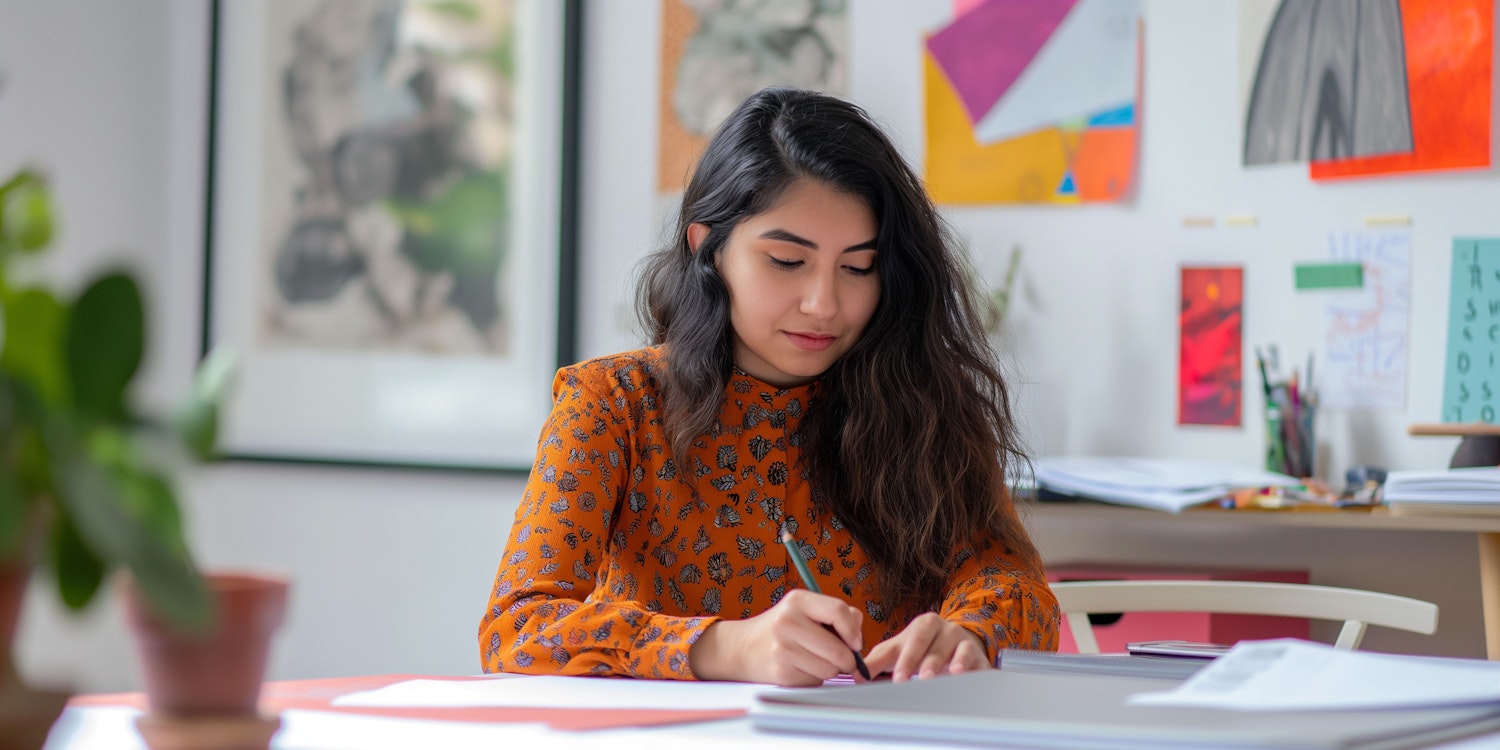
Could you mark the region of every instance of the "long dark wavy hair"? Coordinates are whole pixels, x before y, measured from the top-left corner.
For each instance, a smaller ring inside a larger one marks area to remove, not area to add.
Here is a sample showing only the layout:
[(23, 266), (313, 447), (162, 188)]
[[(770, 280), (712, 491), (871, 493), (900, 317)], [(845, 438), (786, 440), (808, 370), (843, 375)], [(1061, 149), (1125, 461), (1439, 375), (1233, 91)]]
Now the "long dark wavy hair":
[[(889, 614), (900, 608), (932, 609), (941, 601), (957, 555), (986, 532), (1041, 574), (1041, 560), (1015, 512), (1005, 484), (1007, 467), (1024, 459), (1015, 430), (1006, 386), (982, 325), (982, 311), (969, 268), (914, 172), (864, 110), (839, 98), (801, 90), (770, 87), (744, 101), (715, 132), (687, 187), (670, 244), (646, 259), (636, 304), (652, 344), (665, 344), (666, 368), (659, 376), (670, 448), (680, 464), (694, 440), (714, 431), (733, 364), (728, 290), (714, 263), (738, 222), (771, 209), (798, 180), (810, 180), (865, 201), (878, 223), (876, 265), (881, 291), (876, 310), (858, 342), (826, 371), (800, 428), (815, 503), (835, 516), (851, 532), (876, 567), (879, 593)], [(687, 229), (696, 222), (710, 229), (695, 251), (688, 244)]]

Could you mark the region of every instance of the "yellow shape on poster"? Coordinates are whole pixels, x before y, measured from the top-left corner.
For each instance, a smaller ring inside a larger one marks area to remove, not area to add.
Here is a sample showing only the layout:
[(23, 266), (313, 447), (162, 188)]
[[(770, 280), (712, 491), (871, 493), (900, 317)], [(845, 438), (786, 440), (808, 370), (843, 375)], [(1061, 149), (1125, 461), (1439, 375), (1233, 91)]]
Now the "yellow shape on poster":
[(930, 53), (924, 52), (924, 83), (927, 115), (925, 175), (928, 187), (936, 202), (946, 204), (1024, 203), (1079, 203), (1078, 196), (1057, 193), (1066, 173), (1070, 155), (1078, 146), (1082, 134), (1050, 128), (989, 145), (978, 143), (959, 97)]

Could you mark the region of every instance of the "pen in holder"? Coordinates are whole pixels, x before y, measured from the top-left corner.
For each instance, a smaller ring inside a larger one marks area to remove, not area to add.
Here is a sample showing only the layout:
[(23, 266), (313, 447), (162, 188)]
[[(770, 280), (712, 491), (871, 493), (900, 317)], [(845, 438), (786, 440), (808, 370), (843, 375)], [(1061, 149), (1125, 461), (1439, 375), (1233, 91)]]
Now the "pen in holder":
[(1286, 454), (1283, 436), (1283, 418), (1280, 408), (1269, 400), (1265, 406), (1266, 441), (1265, 466), (1268, 471), (1286, 473)]
[(1315, 448), (1316, 444), (1314, 426), (1318, 397), (1311, 387), (1312, 358), (1308, 362), (1308, 379), (1299, 385), (1298, 373), (1294, 370), (1286, 380), (1276, 378), (1277, 365), (1276, 350), (1272, 345), (1270, 369), (1258, 348), (1256, 354), (1262, 380), (1265, 397), (1266, 449), (1266, 469), (1300, 478), (1311, 477), (1314, 473)]

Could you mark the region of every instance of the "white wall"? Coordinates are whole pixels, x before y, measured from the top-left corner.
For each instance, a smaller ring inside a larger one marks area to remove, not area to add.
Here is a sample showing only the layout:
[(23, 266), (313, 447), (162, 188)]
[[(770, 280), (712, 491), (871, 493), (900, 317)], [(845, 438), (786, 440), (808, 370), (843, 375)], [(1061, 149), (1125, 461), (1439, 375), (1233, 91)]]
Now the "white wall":
[[(1499, 231), (1493, 173), (1312, 185), (1297, 167), (1242, 171), (1237, 165), (1237, 4), (1147, 0), (1147, 103), (1138, 198), (1131, 205), (1071, 208), (967, 209), (950, 213), (994, 279), (1002, 252), (1018, 241), (1026, 247), (1025, 295), (1015, 309), (1011, 341), (1032, 446), (1043, 452), (1117, 451), (1255, 460), (1259, 431), (1175, 428), (1175, 264), (1182, 259), (1246, 264), (1246, 343), (1278, 341), (1289, 351), (1306, 350), (1312, 334), (1294, 309), (1256, 303), (1279, 298), (1293, 258), (1316, 257), (1327, 229), (1355, 227), (1369, 213), (1410, 213), (1415, 221), (1411, 395), (1406, 413), (1331, 417), (1321, 425), (1335, 471), (1348, 462), (1356, 431), (1365, 435), (1358, 458), (1399, 467), (1443, 464), (1453, 441), (1403, 437), (1407, 421), (1429, 421), (1437, 414), (1449, 236)], [(72, 284), (104, 257), (137, 262), (152, 293), (152, 342), (147, 395), (158, 401), (181, 388), (197, 350), (200, 310), (203, 119), (206, 111), (207, 9), (198, 0), (0, 0), (0, 66), (10, 81), (0, 100), (0, 175), (23, 163), (43, 164), (54, 179), (65, 229), (50, 269)], [(209, 565), (269, 567), (295, 579), (290, 620), (275, 649), (272, 678), (404, 672), (467, 673), (477, 670), (476, 626), (522, 484), (515, 476), (305, 467), (278, 464), (230, 464), (204, 468), (183, 485), (195, 546)], [(580, 356), (590, 356), (637, 345), (626, 311), (633, 266), (660, 235), (662, 208), (653, 193), (658, 10), (655, 1), (591, 2), (586, 35)], [(1315, 581), (1428, 597), (1443, 608), (1438, 638), (1370, 635), (1371, 647), (1481, 656), (1475, 546), (1460, 535), (1225, 529), (1183, 537), (1137, 523), (1035, 529), (1048, 557), (1141, 560), (1215, 559), (1226, 564), (1308, 567)], [(940, 23), (944, 4), (862, 1), (852, 15), (852, 95), (884, 120), (912, 160), (921, 156), (917, 34)], [(18, 657), (26, 674), (91, 690), (122, 689), (136, 684), (129, 646), (110, 596), (79, 619), (59, 613), (39, 578), (28, 600)], [(1258, 230), (1189, 232), (1178, 227), (1187, 213), (1256, 213)], [(1259, 411), (1258, 397), (1247, 389), (1245, 414)]]

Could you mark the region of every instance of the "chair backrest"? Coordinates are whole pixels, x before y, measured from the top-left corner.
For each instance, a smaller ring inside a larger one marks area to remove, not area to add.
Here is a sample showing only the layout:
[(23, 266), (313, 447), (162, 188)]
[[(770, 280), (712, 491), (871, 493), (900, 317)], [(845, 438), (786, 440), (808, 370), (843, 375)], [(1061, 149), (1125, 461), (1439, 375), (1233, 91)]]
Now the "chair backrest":
[(1349, 650), (1357, 648), (1369, 624), (1432, 635), (1436, 630), (1438, 610), (1436, 604), (1411, 598), (1370, 591), (1306, 584), (1188, 580), (1118, 580), (1114, 581), (1070, 581), (1051, 584), (1080, 653), (1099, 653), (1099, 647), (1087, 614), (1092, 613), (1163, 612), (1191, 612), (1285, 616), (1341, 621), (1345, 622), (1334, 647)]

